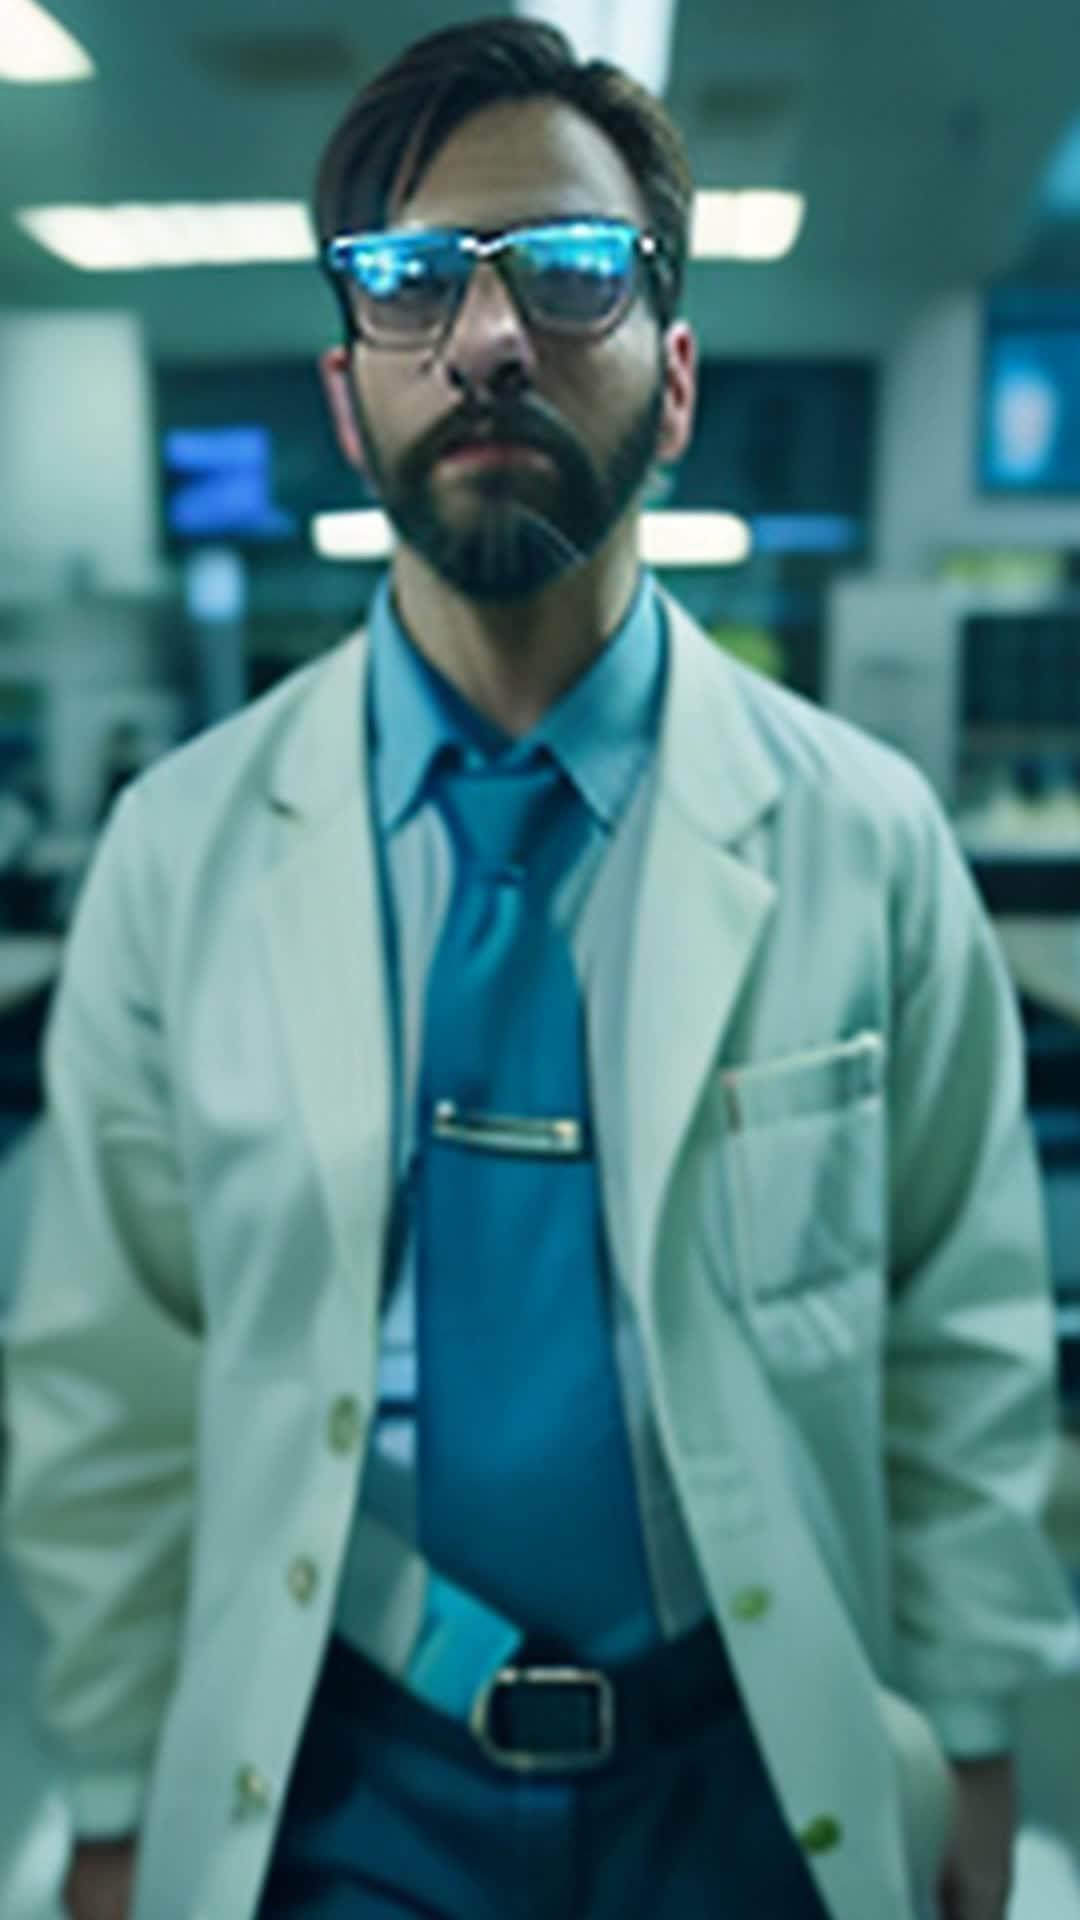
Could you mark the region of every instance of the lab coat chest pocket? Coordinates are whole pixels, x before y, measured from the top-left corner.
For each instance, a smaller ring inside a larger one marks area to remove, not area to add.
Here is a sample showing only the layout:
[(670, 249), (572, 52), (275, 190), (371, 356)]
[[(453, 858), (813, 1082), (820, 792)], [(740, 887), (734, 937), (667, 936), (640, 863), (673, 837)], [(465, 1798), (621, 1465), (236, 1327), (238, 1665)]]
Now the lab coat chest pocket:
[(887, 1234), (885, 1213), (887, 1192), (883, 1039), (869, 1032), (807, 1053), (719, 1073), (715, 1091), (722, 1113), (718, 1177), (711, 1183), (712, 1231), (735, 1303), (771, 1370), (786, 1376), (816, 1376), (860, 1359), (878, 1344), (882, 1328)]

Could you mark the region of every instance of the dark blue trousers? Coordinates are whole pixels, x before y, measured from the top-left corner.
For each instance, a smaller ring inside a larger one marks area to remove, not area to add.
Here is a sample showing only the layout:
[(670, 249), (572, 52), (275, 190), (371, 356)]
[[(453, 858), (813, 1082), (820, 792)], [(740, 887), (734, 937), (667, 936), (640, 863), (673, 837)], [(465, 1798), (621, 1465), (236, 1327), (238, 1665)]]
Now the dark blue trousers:
[(733, 1683), (704, 1723), (590, 1773), (531, 1780), (503, 1771), (483, 1755), (466, 1729), (425, 1707), (337, 1638), (331, 1644), (295, 1765), (258, 1916), (260, 1920), (613, 1920), (828, 1920), (802, 1852), (787, 1830)]

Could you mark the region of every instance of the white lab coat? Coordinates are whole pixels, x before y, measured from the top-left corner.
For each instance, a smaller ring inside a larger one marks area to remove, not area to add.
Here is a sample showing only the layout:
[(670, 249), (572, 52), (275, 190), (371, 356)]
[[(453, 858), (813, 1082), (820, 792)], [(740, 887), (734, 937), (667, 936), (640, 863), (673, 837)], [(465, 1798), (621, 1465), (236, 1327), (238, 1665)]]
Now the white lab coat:
[[(1064, 1578), (1038, 1522), (1052, 1461), (1054, 1348), (1038, 1181), (1023, 1109), (1021, 1037), (1001, 960), (945, 821), (921, 776), (890, 750), (730, 660), (667, 598), (672, 660), (643, 857), (612, 876), (622, 927), (588, 984), (589, 1048), (606, 1216), (617, 1271), (638, 1318), (662, 1440), (713, 1607), (781, 1805), (835, 1920), (908, 1920), (928, 1912), (952, 1794), (944, 1756), (1006, 1745), (1010, 1704), (1026, 1681), (1077, 1660), (1080, 1637)], [(7, 1357), (11, 1449), (5, 1517), (15, 1572), (48, 1637), (39, 1703), (60, 1751), (77, 1831), (141, 1829), (134, 1920), (252, 1920), (325, 1644), (373, 1415), (382, 1252), (391, 1201), (391, 1085), (382, 933), (360, 713), (368, 643), (359, 633), (232, 719), (169, 756), (124, 793), (98, 852), (73, 929), (50, 1034), (42, 1181)]]

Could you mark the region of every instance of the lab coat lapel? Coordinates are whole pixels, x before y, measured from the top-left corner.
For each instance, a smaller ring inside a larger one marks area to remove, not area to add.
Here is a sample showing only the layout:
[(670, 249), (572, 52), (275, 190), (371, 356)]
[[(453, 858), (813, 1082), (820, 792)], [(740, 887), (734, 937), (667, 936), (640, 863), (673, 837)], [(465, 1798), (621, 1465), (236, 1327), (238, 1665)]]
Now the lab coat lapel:
[(670, 636), (669, 679), (658, 749), (656, 782), (640, 868), (626, 874), (626, 890), (633, 903), (627, 941), (604, 941), (590, 1003), (594, 1096), (609, 1227), (621, 1269), (644, 1320), (650, 1317), (657, 1232), (672, 1171), (774, 905), (774, 883), (731, 849), (777, 800), (782, 783), (750, 726), (730, 664), (681, 609), (664, 594)]
[(369, 805), (366, 731), (362, 724), (363, 692), (368, 656), (365, 636), (357, 635), (315, 674), (312, 695), (286, 739), (273, 770), (269, 801), (281, 820), (281, 856), (264, 882), (262, 914), (297, 1092), (299, 1111), (324, 1186), (343, 1274), (355, 1293), (363, 1327), (374, 1333), (377, 1322), (384, 1232), (392, 1190), (392, 1023), (385, 964), (377, 863)]

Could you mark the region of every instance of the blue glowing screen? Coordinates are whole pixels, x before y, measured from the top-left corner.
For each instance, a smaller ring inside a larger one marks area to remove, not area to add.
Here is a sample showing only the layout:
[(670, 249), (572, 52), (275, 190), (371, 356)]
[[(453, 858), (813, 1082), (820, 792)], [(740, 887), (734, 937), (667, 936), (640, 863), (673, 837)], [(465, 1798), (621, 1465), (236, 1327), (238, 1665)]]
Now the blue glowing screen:
[(1028, 294), (991, 301), (988, 314), (980, 400), (980, 480), (986, 491), (1067, 496), (1080, 493), (1080, 302)]

